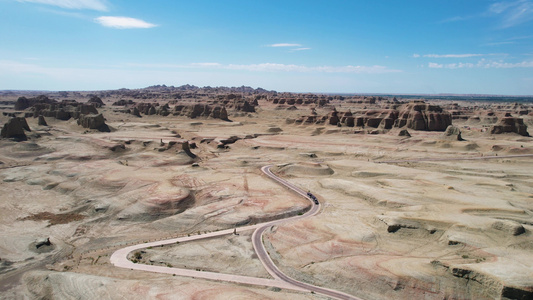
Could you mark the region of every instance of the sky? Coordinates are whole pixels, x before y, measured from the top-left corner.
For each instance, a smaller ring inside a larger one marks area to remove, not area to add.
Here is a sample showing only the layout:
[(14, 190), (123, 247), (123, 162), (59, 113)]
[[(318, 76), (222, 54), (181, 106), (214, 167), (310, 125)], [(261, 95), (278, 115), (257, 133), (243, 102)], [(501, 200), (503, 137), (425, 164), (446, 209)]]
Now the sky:
[(345, 93), (456, 94), (533, 95), (533, 0), (494, 1), (490, 0), (379, 0), (375, 1), (359, 0), (193, 0), (0, 0), (0, 90), (96, 90), (145, 87), (160, 84), (179, 86), (186, 84), (201, 86), (250, 86), (285, 92)]

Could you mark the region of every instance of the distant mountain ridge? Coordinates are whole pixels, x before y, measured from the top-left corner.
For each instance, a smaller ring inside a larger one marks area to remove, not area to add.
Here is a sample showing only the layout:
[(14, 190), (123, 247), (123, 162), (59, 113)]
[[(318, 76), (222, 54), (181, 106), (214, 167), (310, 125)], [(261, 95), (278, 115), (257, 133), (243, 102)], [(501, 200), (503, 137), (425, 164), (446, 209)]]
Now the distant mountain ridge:
[[(279, 92), (272, 90), (267, 90), (260, 87), (256, 88), (248, 86), (231, 87), (219, 86), (215, 87), (207, 86), (201, 87), (193, 85), (187, 84), (179, 86), (168, 86), (164, 85), (154, 85), (143, 88), (133, 89), (124, 88), (112, 90), (82, 91), (68, 91), (74, 94), (83, 93), (89, 96), (97, 95), (101, 97), (106, 97), (116, 95), (127, 96), (138, 99), (153, 96), (157, 97), (163, 95), (168, 95), (164, 97), (173, 99), (173, 95), (184, 94), (200, 96), (210, 94), (227, 94), (266, 95), (286, 95), (309, 94), (339, 96), (378, 96), (392, 98), (439, 100), (463, 100), (478, 101), (501, 102), (533, 102), (533, 95), (501, 95), (479, 94), (453, 94), (449, 93), (431, 94), (418, 94), (414, 93), (410, 94), (392, 93), (339, 93)], [(0, 96), (29, 95), (50, 94), (67, 95), (67, 91), (50, 91), (28, 90), (0, 90)]]

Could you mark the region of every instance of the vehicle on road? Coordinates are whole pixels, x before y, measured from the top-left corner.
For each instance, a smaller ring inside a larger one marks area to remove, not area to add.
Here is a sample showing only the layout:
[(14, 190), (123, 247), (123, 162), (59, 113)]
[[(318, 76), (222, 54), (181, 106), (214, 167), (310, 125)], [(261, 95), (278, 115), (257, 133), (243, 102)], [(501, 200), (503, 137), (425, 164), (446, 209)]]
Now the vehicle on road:
[(307, 196), (313, 200), (316, 206), (317, 205), (319, 204), (319, 203), (316, 197), (317, 196), (315, 196), (311, 193), (308, 191), (307, 194)]

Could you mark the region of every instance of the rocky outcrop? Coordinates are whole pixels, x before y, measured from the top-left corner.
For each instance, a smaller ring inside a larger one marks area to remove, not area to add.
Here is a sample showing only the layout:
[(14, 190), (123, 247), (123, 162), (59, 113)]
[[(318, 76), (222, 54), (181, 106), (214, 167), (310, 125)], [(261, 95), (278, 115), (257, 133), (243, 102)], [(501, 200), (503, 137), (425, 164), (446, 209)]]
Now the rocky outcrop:
[(38, 120), (38, 125), (43, 126), (48, 126), (48, 125), (44, 117), (45, 116), (39, 115)]
[(489, 111), (483, 111), (479, 112), (474, 115), (470, 116), (467, 121), (468, 124), (478, 124), (476, 123), (485, 124), (493, 124), (497, 123), (498, 119), (498, 117), (496, 113), (491, 110)]
[(183, 143), (182, 144), (182, 149), (189, 157), (193, 158), (193, 159), (197, 157), (194, 153), (192, 153), (190, 149), (191, 147), (190, 143), (187, 141)]
[(444, 112), (442, 108), (436, 105), (429, 104), (419, 101), (414, 101), (404, 106), (400, 112), (398, 118), (395, 122), (394, 126), (400, 128), (405, 126), (408, 128), (416, 130), (437, 131), (444, 131), (448, 126), (452, 124), (452, 118), (450, 112)]
[(307, 125), (313, 124), (322, 125), (322, 124), (352, 127), (375, 128), (381, 131), (396, 128), (407, 128), (416, 130), (435, 131), (444, 131), (452, 122), (451, 114), (445, 111), (439, 106), (427, 104), (420, 101), (405, 104), (404, 106), (395, 105), (387, 109), (381, 109), (363, 110), (352, 113), (351, 111), (341, 112), (334, 110), (325, 116), (318, 116), (314, 114), (306, 116), (302, 116), (293, 121), (286, 120), (288, 124), (293, 123)]
[(234, 107), (235, 110), (245, 112), (254, 113), (256, 112), (255, 107), (251, 105), (248, 101), (241, 101), (243, 102), (236, 103)]
[(464, 139), (462, 138), (460, 129), (458, 127), (451, 125), (449, 126), (448, 126), (446, 130), (443, 134), (443, 139), (450, 140), (464, 141)]
[(67, 102), (56, 103), (50, 104), (36, 104), (31, 107), (31, 112), (26, 113), (27, 118), (29, 116), (38, 117), (42, 115), (44, 117), (52, 117), (61, 120), (78, 119), (81, 115), (92, 114), (99, 114), (95, 106), (91, 104), (80, 103), (73, 101), (69, 101)]
[(114, 106), (122, 106), (133, 105), (136, 103), (131, 100), (126, 100), (122, 99), (117, 101), (111, 104)]
[(49, 237), (45, 237), (47, 238), (40, 238), (35, 241), (35, 245), (36, 249), (47, 246), (51, 246), (53, 244), (50, 241)]
[(529, 136), (527, 129), (527, 125), (525, 125), (522, 118), (512, 117), (504, 117), (499, 120), (498, 124), (494, 125), (490, 127), (490, 133), (493, 134), (512, 133), (516, 133), (523, 136)]
[(411, 136), (407, 129), (403, 129), (398, 132), (398, 136), (411, 137)]
[(103, 101), (102, 101), (100, 97), (96, 96), (92, 96), (88, 102), (86, 103), (91, 104), (98, 108), (103, 106), (105, 105)]
[(492, 228), (496, 229), (496, 230), (509, 233), (515, 236), (525, 233), (525, 228), (519, 223), (514, 221), (508, 220), (497, 220), (499, 221), (495, 221), (492, 225)]
[(50, 99), (46, 96), (45, 95), (41, 95), (33, 98), (19, 97), (15, 103), (14, 108), (16, 110), (24, 110), (36, 104), (48, 104), (57, 103), (57, 101), (52, 99)]
[(176, 105), (172, 111), (173, 116), (186, 116), (190, 118), (207, 117), (229, 121), (227, 112), (225, 107), (217, 106), (212, 106), (205, 104), (196, 104), (192, 105)]
[(81, 115), (77, 122), (79, 126), (80, 125), (85, 128), (91, 129), (95, 129), (100, 131), (104, 131), (106, 132), (110, 131), (108, 126), (105, 124), (105, 120), (102, 114), (92, 114), (90, 115)]
[(141, 117), (139, 109), (136, 107), (135, 107), (130, 111), (132, 115), (139, 117)]
[(157, 108), (155, 113), (158, 115), (164, 116), (168, 116), (170, 113), (170, 108), (168, 104), (167, 104), (160, 106)]
[(329, 103), (330, 99), (328, 97), (315, 95), (301, 95), (302, 97), (274, 97), (268, 100), (274, 104), (278, 104), (282, 105), (286, 104), (290, 106), (294, 105), (298, 106), (303, 105), (309, 105), (324, 106)]
[(147, 115), (155, 115), (156, 113), (156, 108), (154, 108), (160, 105), (157, 103), (138, 103), (136, 107), (140, 113)]
[(331, 125), (338, 125), (340, 121), (340, 119), (338, 115), (338, 112), (334, 109), (328, 116), (328, 124)]
[(226, 95), (219, 95), (214, 99), (218, 99), (211, 105), (222, 105), (228, 109), (232, 109), (236, 111), (243, 112), (255, 113), (256, 111), (255, 107), (259, 106), (258, 105), (258, 96), (250, 99), (243, 98), (243, 95), (231, 94)]
[(32, 131), (29, 127), (25, 118), (19, 117), (14, 117), (9, 120), (2, 128), (0, 135), (3, 138), (13, 138), (17, 140), (27, 140), (27, 135), (26, 137), (25, 131)]

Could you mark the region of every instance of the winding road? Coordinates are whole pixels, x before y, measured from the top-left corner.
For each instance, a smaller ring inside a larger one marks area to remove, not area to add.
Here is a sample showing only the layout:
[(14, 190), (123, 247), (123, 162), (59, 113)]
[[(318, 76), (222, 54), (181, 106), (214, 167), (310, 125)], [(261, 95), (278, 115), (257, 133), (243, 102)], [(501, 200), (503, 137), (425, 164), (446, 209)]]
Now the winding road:
[(250, 230), (254, 230), (252, 237), (252, 241), (255, 252), (267, 271), (275, 279), (269, 279), (194, 270), (149, 265), (134, 263), (127, 258), (128, 254), (133, 251), (151, 247), (156, 247), (181, 242), (185, 242), (214, 237), (233, 234), (235, 229), (223, 230), (194, 236), (182, 237), (147, 243), (138, 244), (120, 249), (114, 252), (110, 258), (110, 262), (117, 267), (160, 273), (175, 274), (175, 275), (238, 283), (274, 287), (293, 290), (304, 292), (312, 292), (321, 294), (336, 299), (348, 299), (361, 300), (361, 299), (348, 294), (333, 290), (316, 286), (295, 280), (289, 277), (276, 267), (266, 250), (262, 242), (262, 236), (265, 231), (273, 226), (289, 221), (293, 221), (310, 217), (319, 213), (321, 204), (317, 204), (308, 196), (306, 192), (287, 181), (278, 177), (271, 172), (272, 165), (261, 167), (262, 172), (275, 181), (288, 188), (292, 191), (311, 201), (312, 205), (311, 209), (304, 214), (284, 219), (253, 225), (236, 228), (236, 232), (242, 232)]

